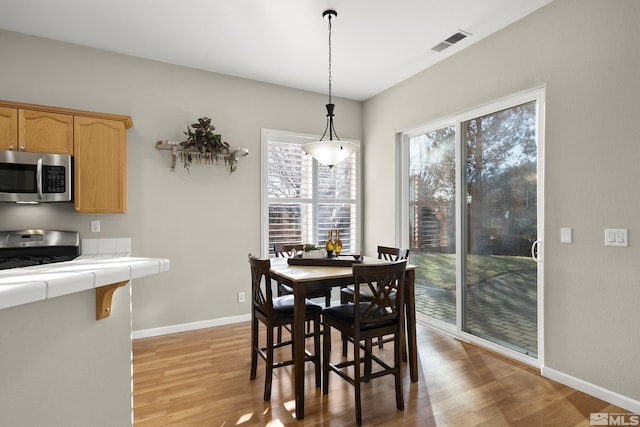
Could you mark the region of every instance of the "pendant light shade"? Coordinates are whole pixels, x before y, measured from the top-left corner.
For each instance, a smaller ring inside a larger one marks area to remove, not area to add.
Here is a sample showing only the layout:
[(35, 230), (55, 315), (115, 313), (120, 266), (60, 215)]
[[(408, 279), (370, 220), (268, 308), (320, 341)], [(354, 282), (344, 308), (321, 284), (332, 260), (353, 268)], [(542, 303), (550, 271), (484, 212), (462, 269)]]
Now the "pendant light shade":
[[(331, 86), (332, 80), (331, 67), (332, 63), (331, 58), (331, 39), (332, 19), (338, 16), (336, 10), (327, 10), (323, 12), (323, 17), (328, 18), (329, 38), (329, 102), (326, 106), (327, 114), (327, 121), (325, 130), (320, 140), (305, 144), (300, 148), (314, 158), (320, 163), (330, 168), (346, 159), (352, 153), (359, 148), (358, 144), (346, 141), (341, 141), (336, 134), (333, 123), (335, 106), (332, 102), (332, 95)], [(328, 131), (329, 140), (324, 140), (326, 135)]]
[(326, 140), (328, 141), (319, 140), (303, 145), (301, 149), (314, 158), (323, 165), (330, 167), (330, 168), (346, 159), (350, 154), (358, 149), (358, 145), (354, 143), (337, 140)]

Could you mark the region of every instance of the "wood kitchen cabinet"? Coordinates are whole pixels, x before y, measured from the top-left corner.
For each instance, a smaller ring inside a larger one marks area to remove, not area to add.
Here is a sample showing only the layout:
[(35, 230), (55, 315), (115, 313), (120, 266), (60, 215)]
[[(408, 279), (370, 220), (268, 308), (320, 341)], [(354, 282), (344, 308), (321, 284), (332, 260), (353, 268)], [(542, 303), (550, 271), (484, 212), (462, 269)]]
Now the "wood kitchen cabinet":
[(18, 145), (18, 110), (14, 108), (0, 107), (0, 150), (14, 150)]
[(73, 155), (73, 116), (69, 114), (64, 114), (32, 110), (18, 109), (18, 150), (22, 151)]
[(76, 116), (74, 120), (74, 211), (80, 213), (126, 213), (126, 195), (127, 182), (126, 175), (127, 163), (126, 130), (124, 121)]
[(74, 211), (80, 213), (125, 213), (127, 196), (126, 157), (127, 150), (126, 129), (133, 126), (131, 118), (127, 116), (57, 107), (0, 100), (0, 150), (13, 150), (74, 155)]
[(71, 155), (73, 151), (73, 115), (44, 111), (0, 107), (0, 149), (7, 150)]

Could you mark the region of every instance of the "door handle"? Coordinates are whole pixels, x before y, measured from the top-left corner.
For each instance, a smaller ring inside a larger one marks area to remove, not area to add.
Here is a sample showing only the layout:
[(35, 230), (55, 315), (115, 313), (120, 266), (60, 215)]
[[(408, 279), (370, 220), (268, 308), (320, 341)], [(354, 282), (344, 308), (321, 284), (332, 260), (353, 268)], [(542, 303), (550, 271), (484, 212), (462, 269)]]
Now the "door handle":
[(543, 247), (540, 246), (542, 242), (538, 240), (535, 240), (532, 245), (531, 248), (531, 256), (535, 262), (540, 263), (542, 263), (541, 251), (539, 250)]

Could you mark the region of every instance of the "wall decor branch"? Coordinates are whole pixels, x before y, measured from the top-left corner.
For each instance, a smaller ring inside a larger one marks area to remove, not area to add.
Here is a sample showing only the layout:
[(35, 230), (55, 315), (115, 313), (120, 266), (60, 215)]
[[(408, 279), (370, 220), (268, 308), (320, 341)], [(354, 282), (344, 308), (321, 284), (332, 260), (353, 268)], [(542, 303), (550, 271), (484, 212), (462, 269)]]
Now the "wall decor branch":
[(184, 141), (178, 142), (162, 140), (156, 142), (156, 149), (172, 150), (171, 163), (171, 170), (174, 171), (177, 159), (179, 153), (184, 166), (188, 171), (192, 164), (219, 164), (220, 158), (229, 169), (231, 174), (236, 170), (239, 157), (245, 157), (248, 153), (247, 148), (233, 149), (228, 142), (222, 140), (221, 135), (214, 133), (215, 127), (211, 125), (211, 119), (207, 117), (198, 118), (198, 122), (190, 125), (185, 133), (188, 138)]

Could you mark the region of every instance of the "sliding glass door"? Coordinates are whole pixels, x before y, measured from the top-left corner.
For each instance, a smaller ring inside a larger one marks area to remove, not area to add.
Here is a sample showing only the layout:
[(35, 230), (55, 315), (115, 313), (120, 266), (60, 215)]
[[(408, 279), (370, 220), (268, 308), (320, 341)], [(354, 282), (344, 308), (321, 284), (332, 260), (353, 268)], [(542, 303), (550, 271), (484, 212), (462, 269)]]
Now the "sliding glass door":
[(537, 181), (536, 102), (533, 101), (461, 122), (461, 130), (465, 151), (465, 236), (464, 279), (462, 309), (464, 331), (495, 343), (537, 358), (537, 264), (531, 255), (537, 240)]
[(403, 200), (403, 234), (402, 245), (410, 248), (410, 262), (419, 266), (416, 272), (416, 303), (419, 317), (434, 326), (522, 357), (539, 358), (541, 338), (539, 320), (542, 284), (542, 264), (537, 252), (540, 247), (538, 231), (542, 230), (541, 136), (543, 91), (536, 91), (450, 118), (444, 122), (426, 126), (403, 134), (404, 165)]

